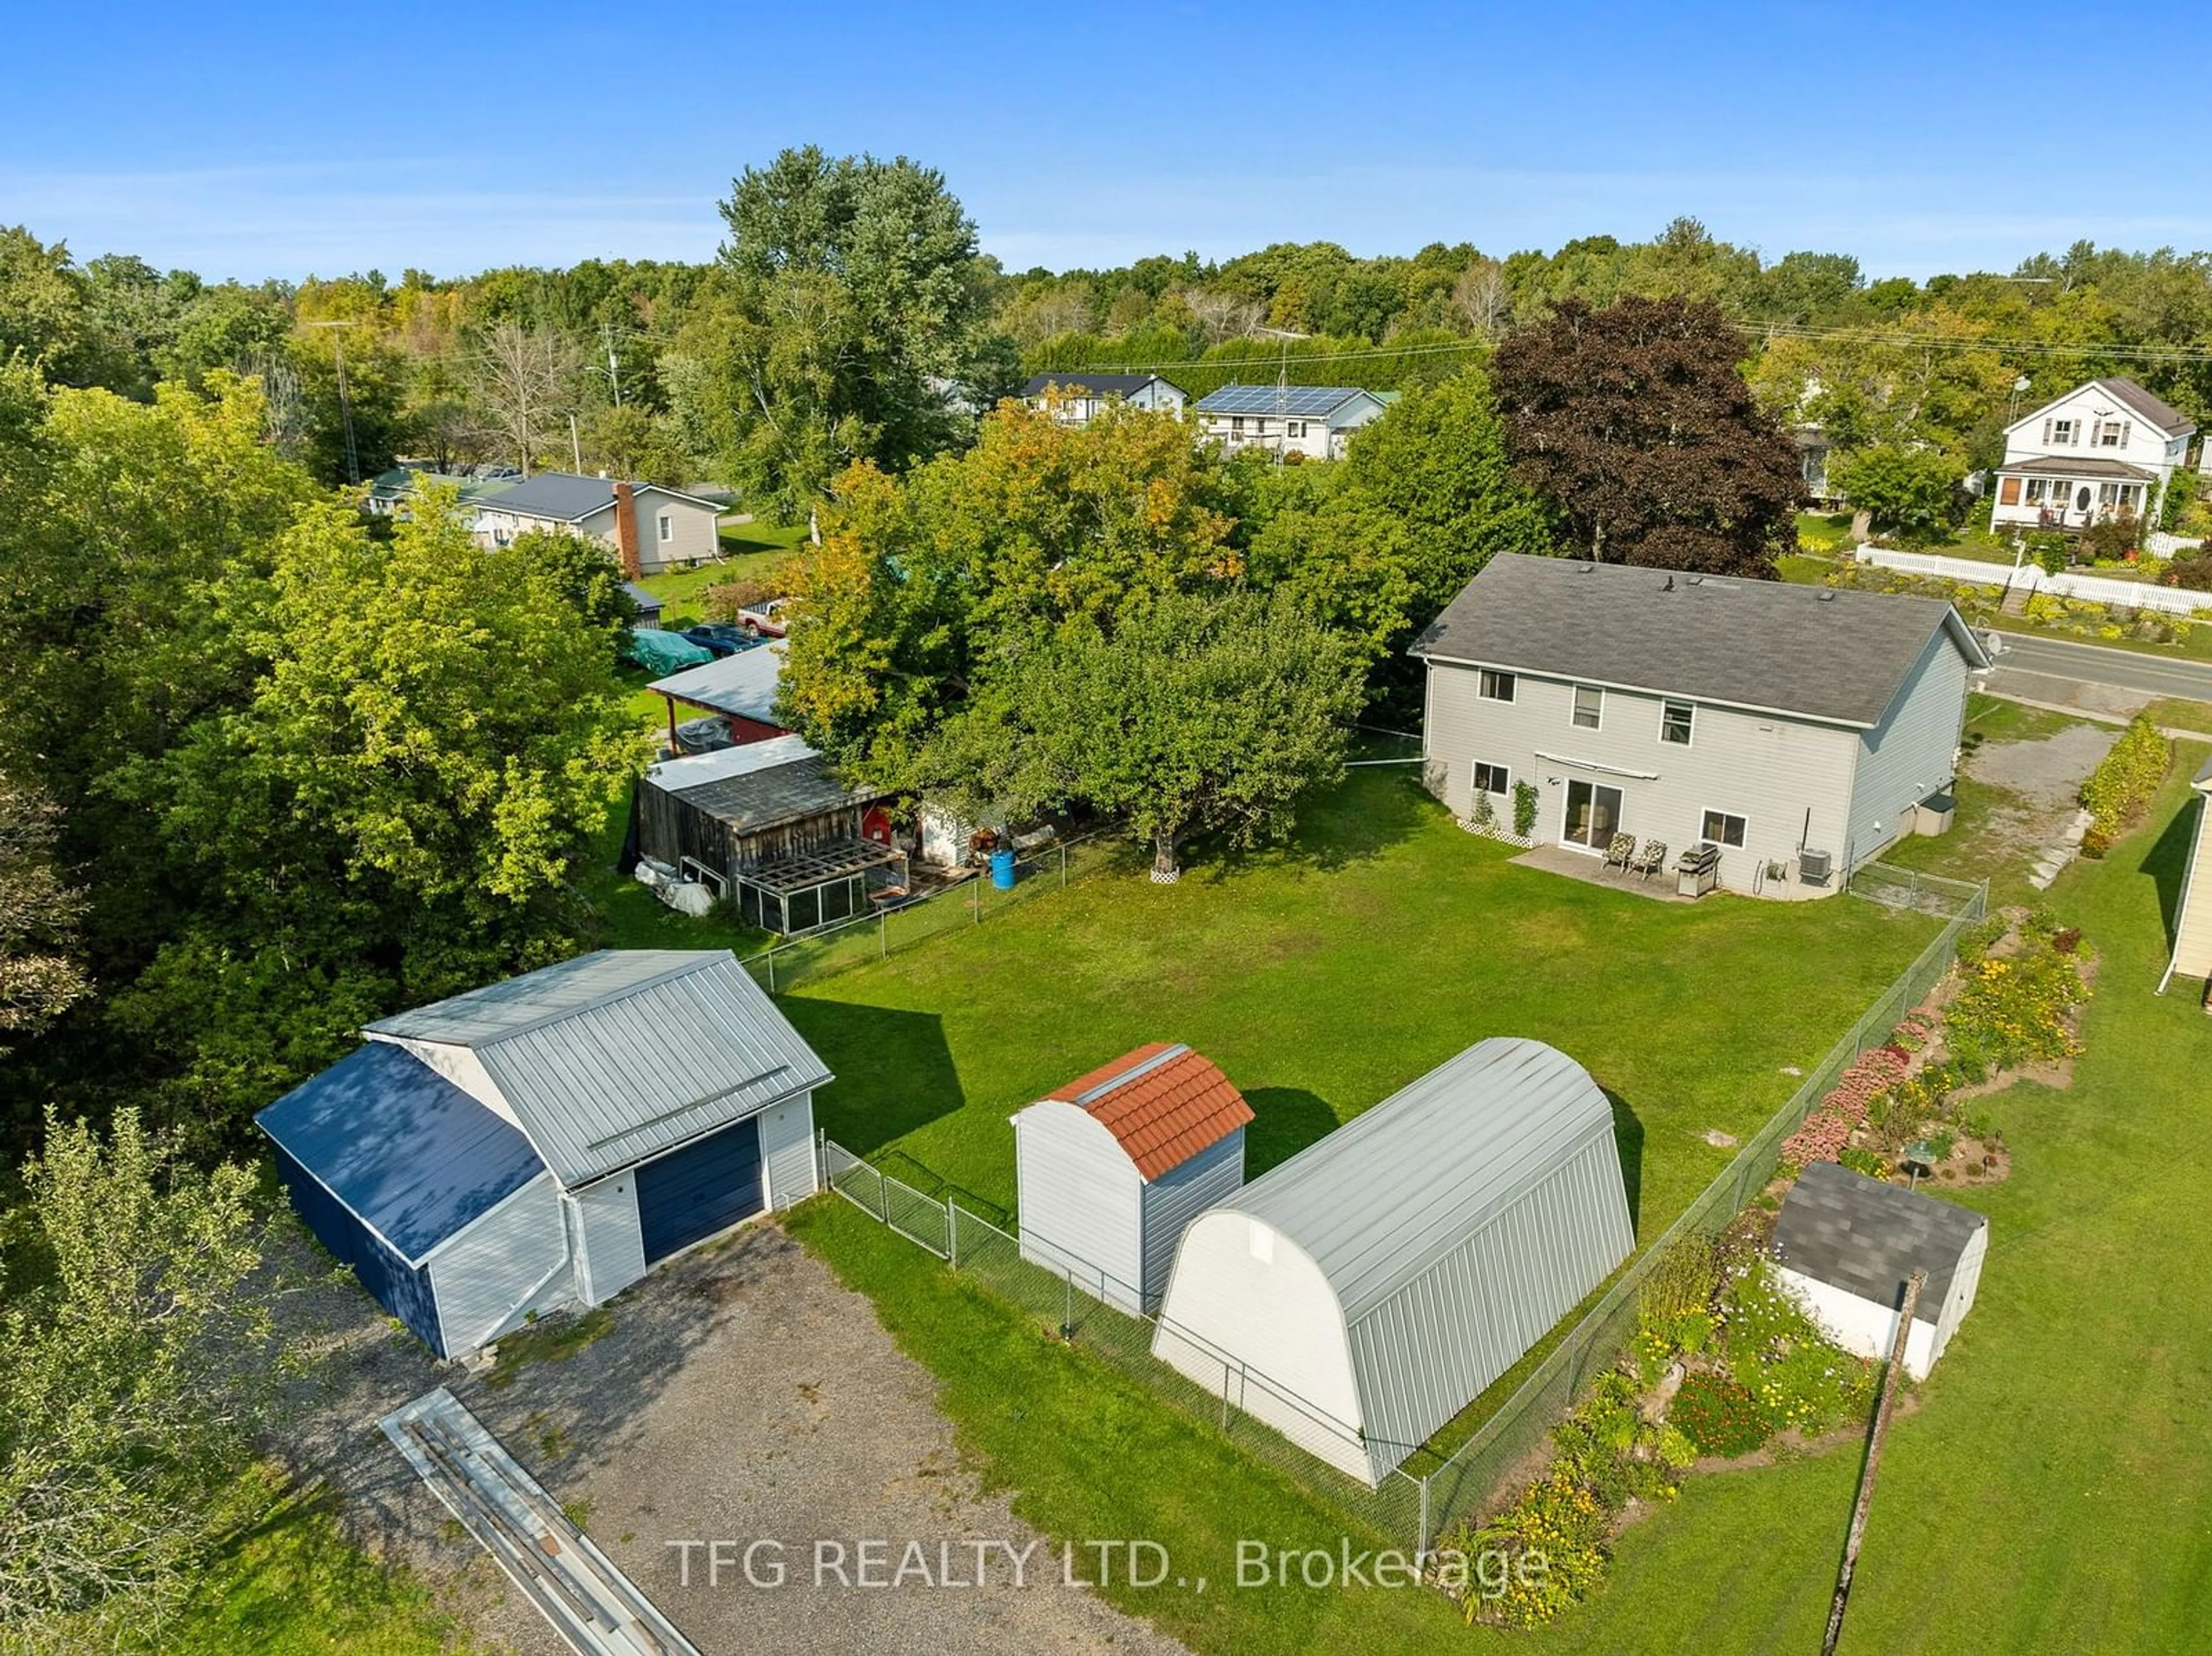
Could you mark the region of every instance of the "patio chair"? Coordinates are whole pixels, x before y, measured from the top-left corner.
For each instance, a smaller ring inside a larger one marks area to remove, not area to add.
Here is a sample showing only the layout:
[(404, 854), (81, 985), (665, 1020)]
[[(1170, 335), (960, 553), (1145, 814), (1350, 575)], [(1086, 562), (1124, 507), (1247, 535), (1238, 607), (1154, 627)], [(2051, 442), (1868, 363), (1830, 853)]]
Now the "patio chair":
[(1631, 864), (1631, 870), (1647, 881), (1653, 873), (1662, 869), (1666, 862), (1668, 846), (1662, 841), (1651, 838), (1646, 840)]
[(1637, 848), (1637, 840), (1632, 834), (1617, 833), (1613, 835), (1604, 858), (1604, 867), (1609, 870), (1617, 865), (1625, 874), (1630, 870)]

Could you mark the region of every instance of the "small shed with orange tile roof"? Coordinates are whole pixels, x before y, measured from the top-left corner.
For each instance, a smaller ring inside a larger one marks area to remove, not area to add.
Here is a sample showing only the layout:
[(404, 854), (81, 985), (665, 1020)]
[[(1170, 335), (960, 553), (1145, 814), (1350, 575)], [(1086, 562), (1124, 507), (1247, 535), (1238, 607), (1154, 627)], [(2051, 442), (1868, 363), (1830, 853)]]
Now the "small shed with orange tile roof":
[(1218, 1066), (1185, 1045), (1152, 1042), (1078, 1077), (1015, 1114), (1018, 1228), (1023, 1256), (1071, 1279), (1076, 1287), (1122, 1310), (1148, 1313), (1158, 1307), (1182, 1230), (1198, 1213), (1234, 1194), (1243, 1185), (1243, 1131), (1254, 1114), (1240, 1092)]

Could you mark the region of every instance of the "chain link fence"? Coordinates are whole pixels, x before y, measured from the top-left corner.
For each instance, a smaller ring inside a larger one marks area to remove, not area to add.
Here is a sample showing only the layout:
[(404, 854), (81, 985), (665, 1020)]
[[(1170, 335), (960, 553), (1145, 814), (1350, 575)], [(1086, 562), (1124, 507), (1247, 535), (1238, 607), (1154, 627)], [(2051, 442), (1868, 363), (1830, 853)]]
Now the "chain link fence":
[(1111, 831), (1103, 830), (1072, 839), (1054, 840), (1015, 859), (1015, 883), (1011, 889), (999, 889), (985, 872), (876, 913), (866, 913), (745, 956), (743, 962), (762, 986), (776, 994), (809, 980), (902, 951), (933, 937), (984, 924), (994, 916), (1132, 856), (1127, 841)]
[[(1618, 1360), (1636, 1331), (1643, 1289), (1669, 1250), (1689, 1236), (1716, 1237), (1765, 1188), (1778, 1168), (1781, 1147), (1863, 1052), (1881, 1041), (1952, 968), (1961, 932), (1986, 913), (1986, 888), (1888, 870), (1872, 877), (1862, 868), (1849, 889), (1870, 900), (1915, 908), (1942, 903), (1945, 928), (1863, 1014), (1702, 1193), (1606, 1288), (1594, 1306), (1555, 1341), (1518, 1387), (1486, 1417), (1455, 1422), (1371, 1489), (1326, 1462), (1323, 1454), (1362, 1441), (1358, 1428), (1337, 1419), (1186, 1330), (1142, 1311), (1139, 1290), (1090, 1265), (1051, 1268), (1024, 1258), (1008, 1216), (984, 1218), (947, 1186), (931, 1196), (823, 1137), (819, 1143), (827, 1183), (862, 1210), (916, 1242), (998, 1299), (1025, 1313), (1222, 1434), (1354, 1527), (1388, 1544), (1429, 1550), (1449, 1525), (1478, 1516), (1595, 1380)], [(1164, 1340), (1209, 1353), (1223, 1369), (1218, 1385), (1201, 1385), (1153, 1355)], [(1277, 1426), (1256, 1417), (1255, 1404)]]

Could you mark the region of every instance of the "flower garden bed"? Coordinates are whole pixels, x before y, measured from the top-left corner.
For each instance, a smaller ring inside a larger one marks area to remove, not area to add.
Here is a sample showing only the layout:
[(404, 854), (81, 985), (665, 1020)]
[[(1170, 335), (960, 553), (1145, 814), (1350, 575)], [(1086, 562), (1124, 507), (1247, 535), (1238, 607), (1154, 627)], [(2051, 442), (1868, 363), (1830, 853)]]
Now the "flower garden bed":
[[(1688, 1238), (1661, 1259), (1644, 1289), (1630, 1349), (1552, 1435), (1552, 1456), (1499, 1511), (1456, 1526), (1437, 1539), (1439, 1556), (1510, 1560), (1503, 1592), (1474, 1591), (1464, 1580), (1431, 1577), (1473, 1623), (1525, 1629), (1543, 1625), (1602, 1585), (1613, 1535), (1645, 1509), (1674, 1497), (1683, 1476), (1768, 1463), (1778, 1452), (1818, 1453), (1856, 1439), (1872, 1404), (1879, 1365), (1838, 1349), (1774, 1276), (1766, 1248), (1782, 1196), (1806, 1163), (1833, 1159), (1873, 1177), (1942, 1184), (1989, 1183), (2010, 1171), (2002, 1135), (1971, 1105), (2027, 1075), (2063, 1084), (2094, 968), (2077, 932), (2061, 931), (2044, 915), (2017, 911), (1996, 917), (1962, 939), (1958, 969), (1881, 1045), (1860, 1055), (1784, 1147), (1777, 1180), (1717, 1240)], [(1540, 1571), (1519, 1564), (1540, 1555)]]

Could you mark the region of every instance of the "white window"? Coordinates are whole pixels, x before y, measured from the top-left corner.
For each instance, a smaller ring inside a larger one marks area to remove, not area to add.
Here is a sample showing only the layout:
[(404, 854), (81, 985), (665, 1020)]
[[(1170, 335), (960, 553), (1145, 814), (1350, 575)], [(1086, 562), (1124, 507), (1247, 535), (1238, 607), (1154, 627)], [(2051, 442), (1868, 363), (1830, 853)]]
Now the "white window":
[(1705, 840), (1729, 846), (1741, 847), (1745, 844), (1747, 834), (1747, 818), (1739, 815), (1709, 810), (1703, 814), (1702, 837)]
[(1243, 434), (1245, 428), (1245, 419), (1242, 416), (1232, 416), (1230, 423), (1232, 434)]
[(1516, 699), (1516, 676), (1510, 672), (1480, 670), (1478, 682), (1478, 695), (1481, 699), (1512, 703)]
[(2045, 422), (2045, 441), (2047, 446), (2073, 446), (2077, 443), (2077, 422), (2070, 419), (2056, 419)]
[(2099, 505), (2111, 507), (2117, 502), (2118, 496), (2117, 485), (2108, 482), (2099, 485)]
[(2139, 484), (2122, 484), (2119, 493), (2119, 503), (2124, 510), (2132, 511), (2137, 507), (2140, 488)]
[(2025, 503), (2031, 505), (2039, 505), (2043, 501), (2046, 488), (2046, 482), (2039, 478), (2031, 478), (2027, 481), (2025, 494)]
[(1510, 792), (1510, 779), (1509, 768), (1503, 765), (1478, 761), (1474, 762), (1473, 786), (1474, 792), (1502, 796)]
[(1694, 717), (1693, 705), (1686, 702), (1668, 701), (1663, 704), (1661, 732), (1662, 743), (1686, 746), (1692, 743)]
[(2100, 422), (2096, 437), (2097, 446), (2118, 448), (2125, 446), (2130, 428), (2129, 422), (2118, 420)]
[(1603, 691), (1596, 687), (1577, 685), (1573, 694), (1572, 725), (1577, 728), (1596, 730), (1601, 728)]
[(1286, 422), (1286, 431), (1289, 437), (1295, 439), (1304, 439), (1307, 434), (1307, 422), (1300, 421)]
[(674, 519), (672, 513), (660, 513), (657, 519), (658, 539), (663, 544), (672, 542), (674, 536)]

